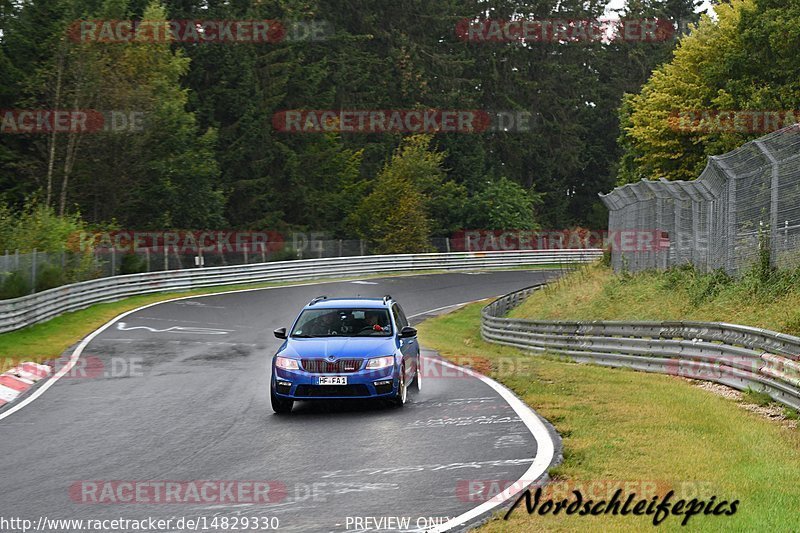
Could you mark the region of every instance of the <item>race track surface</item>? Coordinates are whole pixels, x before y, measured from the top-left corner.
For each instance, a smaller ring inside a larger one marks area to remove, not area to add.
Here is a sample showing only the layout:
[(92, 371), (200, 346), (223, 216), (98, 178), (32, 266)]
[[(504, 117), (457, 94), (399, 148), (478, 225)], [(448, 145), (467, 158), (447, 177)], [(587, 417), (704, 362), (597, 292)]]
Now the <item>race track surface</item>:
[[(66, 519), (204, 518), (209, 525), (214, 517), (278, 518), (280, 531), (374, 531), (406, 529), (395, 523), (364, 522), (363, 517), (407, 517), (409, 530), (463, 513), (481, 503), (464, 497), (463, 489), (469, 480), (518, 480), (537, 454), (537, 443), (509, 405), (487, 384), (462, 374), (426, 378), (422, 392), (411, 391), (408, 405), (401, 409), (361, 402), (297, 403), (291, 416), (274, 416), (268, 403), (269, 364), (280, 342), (271, 335), (274, 328), (289, 326), (303, 305), (316, 295), (343, 296), (395, 296), (415, 324), (431, 311), (446, 306), (499, 295), (539, 282), (556, 273), (519, 271), (496, 271), (395, 277), (356, 282), (335, 282), (210, 296), (161, 304), (132, 314), (100, 334), (81, 355), (83, 363), (30, 404), (0, 422), (0, 452), (4, 462), (0, 476), (0, 515), (7, 517)], [(251, 503), (244, 497), (233, 502), (143, 503), (83, 503), (88, 480), (119, 487), (119, 482), (200, 481), (272, 481), (270, 503)]]

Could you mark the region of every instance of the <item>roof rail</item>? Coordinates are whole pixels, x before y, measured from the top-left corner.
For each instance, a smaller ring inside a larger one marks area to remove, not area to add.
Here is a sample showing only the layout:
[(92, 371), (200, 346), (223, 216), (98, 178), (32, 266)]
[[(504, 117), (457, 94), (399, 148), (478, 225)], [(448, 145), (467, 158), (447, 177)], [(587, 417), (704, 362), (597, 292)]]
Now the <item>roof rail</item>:
[(328, 299), (326, 295), (320, 295), (322, 296), (318, 296), (312, 299), (308, 305), (311, 306), (319, 302), (320, 301)]
[(388, 295), (388, 294), (383, 297), (383, 302), (385, 303), (390, 300), (392, 300), (392, 299), (391, 295)]

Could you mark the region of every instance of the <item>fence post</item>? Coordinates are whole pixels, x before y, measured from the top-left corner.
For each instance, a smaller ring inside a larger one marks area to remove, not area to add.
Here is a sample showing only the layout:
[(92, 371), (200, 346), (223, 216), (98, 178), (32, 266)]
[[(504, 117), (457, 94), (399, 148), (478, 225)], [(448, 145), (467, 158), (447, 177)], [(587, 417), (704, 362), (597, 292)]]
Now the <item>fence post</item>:
[(728, 244), (727, 248), (726, 267), (729, 272), (738, 270), (735, 265), (737, 241), (737, 233), (736, 229), (737, 225), (737, 215), (735, 207), (736, 203), (736, 181), (728, 175), (728, 201), (727, 224)]
[(115, 276), (116, 274), (116, 253), (115, 246), (111, 246), (111, 276)]
[(342, 257), (342, 250), (343, 252), (342, 243), (342, 239), (339, 239), (338, 244), (338, 256), (341, 257)]
[(149, 248), (145, 248), (146, 267), (146, 271), (149, 273), (151, 270), (151, 263), (150, 250)]
[(267, 262), (266, 255), (266, 247), (264, 242), (261, 242), (260, 245), (261, 249), (262, 263), (266, 263)]
[(20, 256), (19, 249), (16, 249), (15, 252), (15, 270), (18, 271), (19, 271), (20, 267)]
[[(670, 189), (671, 194), (673, 197), (673, 206), (674, 210), (673, 217), (672, 235), (669, 236), (670, 240), (674, 239), (676, 244), (674, 257), (675, 257), (674, 264), (679, 265), (685, 263), (683, 255), (684, 246), (683, 240), (685, 236), (683, 232), (683, 216), (682, 218), (684, 204), (683, 200), (680, 196)], [(667, 187), (671, 187), (669, 184)], [(669, 255), (669, 250), (667, 252)]]
[(753, 142), (769, 160), (771, 165), (770, 214), (769, 230), (770, 242), (770, 262), (772, 266), (776, 265), (778, 257), (777, 241), (778, 229), (779, 187), (780, 183), (779, 168), (778, 161), (763, 143), (760, 139)]
[(446, 252), (449, 253), (451, 252), (451, 247), (450, 238), (448, 237), (446, 237)]
[(363, 256), (365, 255), (365, 251), (364, 240), (362, 239), (359, 240), (360, 250), (360, 255)]
[(36, 291), (37, 266), (37, 249), (34, 248), (32, 252), (32, 278), (31, 286), (32, 284), (31, 293), (33, 295)]
[(727, 198), (725, 198), (725, 221), (727, 241), (725, 248), (725, 270), (729, 273), (733, 273), (738, 272), (738, 265), (736, 265), (737, 239), (737, 224), (736, 199), (736, 192), (737, 186), (735, 177), (731, 175), (723, 162), (716, 156), (712, 156), (709, 163), (714, 165), (724, 174), (727, 187)]

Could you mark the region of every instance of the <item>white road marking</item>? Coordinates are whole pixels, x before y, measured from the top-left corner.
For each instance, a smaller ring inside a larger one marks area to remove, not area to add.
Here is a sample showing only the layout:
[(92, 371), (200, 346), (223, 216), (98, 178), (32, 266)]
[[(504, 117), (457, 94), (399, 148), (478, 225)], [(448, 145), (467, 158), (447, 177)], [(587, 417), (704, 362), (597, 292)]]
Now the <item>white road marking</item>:
[(319, 479), (327, 479), (341, 477), (380, 476), (407, 474), (422, 472), (450, 471), (466, 469), (472, 470), (483, 469), (481, 468), (525, 464), (536, 460), (533, 458), (521, 458), (519, 459), (491, 460), (481, 461), (459, 462), (444, 464), (433, 464), (409, 466), (403, 466), (383, 468), (366, 468), (355, 470), (340, 470), (318, 473)]
[(522, 435), (503, 435), (496, 440), (494, 446), (495, 449), (500, 449), (525, 446), (526, 442)]
[(173, 305), (184, 306), (189, 306), (206, 308), (213, 309), (226, 309), (226, 306), (218, 306), (210, 305), (205, 303), (197, 302), (173, 302)]
[(464, 306), (481, 301), (494, 298), (498, 298), (503, 295), (498, 296), (494, 297), (483, 298), (476, 300), (454, 304), (433, 309), (412, 315), (408, 316), (409, 319), (433, 313), (439, 311), (447, 309), (459, 307)]
[(522, 421), (517, 417), (498, 415), (481, 415), (477, 416), (467, 416), (453, 417), (437, 418), (425, 420), (417, 420), (406, 425), (405, 429), (431, 429), (436, 427), (459, 426), (478, 425), (518, 423)]
[(129, 326), (124, 322), (119, 322), (116, 329), (122, 331), (145, 330), (152, 333), (167, 333), (171, 332), (192, 334), (199, 335), (226, 335), (234, 330), (226, 330), (197, 327), (192, 327), (174, 326), (164, 329), (158, 329), (145, 326)]
[(377, 285), (379, 284), (375, 282), (363, 281), (352, 281), (351, 284), (370, 285)]

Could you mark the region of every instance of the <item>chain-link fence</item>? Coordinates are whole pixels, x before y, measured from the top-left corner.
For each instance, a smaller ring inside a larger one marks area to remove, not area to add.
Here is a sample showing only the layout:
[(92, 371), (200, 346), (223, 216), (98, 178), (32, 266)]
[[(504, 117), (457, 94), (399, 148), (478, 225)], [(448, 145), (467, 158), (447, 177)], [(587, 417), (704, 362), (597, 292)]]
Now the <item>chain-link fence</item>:
[(800, 265), (800, 126), (794, 125), (750, 142), (727, 154), (711, 157), (705, 169), (696, 181), (644, 181), (620, 187), (601, 197), (609, 210), (609, 231), (612, 236), (612, 264), (616, 270), (638, 271), (648, 269), (659, 269), (689, 263), (704, 271), (722, 269), (731, 274), (742, 272), (758, 260), (761, 252), (769, 250), (772, 266), (791, 267)]
[[(318, 239), (304, 239), (287, 242), (279, 247), (261, 246), (254, 244), (231, 247), (208, 248), (156, 247), (121, 251), (113, 247), (97, 247), (88, 251), (55, 253), (7, 251), (0, 256), (0, 299), (14, 298), (71, 283), (119, 275), (193, 268), (232, 266), (291, 260), (362, 256), (374, 253), (366, 240)], [(430, 252), (451, 252), (451, 238), (432, 238)]]

